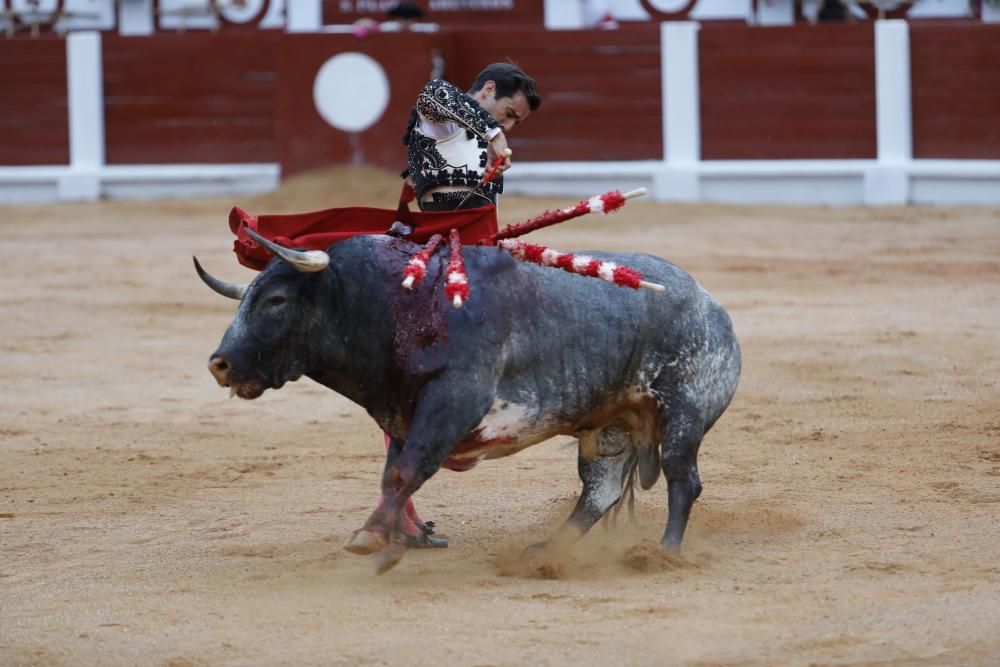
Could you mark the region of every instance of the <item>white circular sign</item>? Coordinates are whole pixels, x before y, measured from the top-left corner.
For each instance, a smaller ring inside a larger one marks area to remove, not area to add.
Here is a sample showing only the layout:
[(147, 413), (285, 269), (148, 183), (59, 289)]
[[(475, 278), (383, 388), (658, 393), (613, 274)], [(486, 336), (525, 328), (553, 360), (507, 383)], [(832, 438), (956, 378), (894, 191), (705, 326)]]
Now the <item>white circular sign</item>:
[(687, 0), (650, 0), (650, 5), (655, 9), (661, 12), (668, 13), (678, 12), (684, 9), (688, 4)]
[(325, 62), (315, 77), (313, 89), (314, 104), (325, 121), (337, 129), (347, 132), (360, 132), (372, 126), (383, 114), (389, 102), (390, 92), (388, 79), (382, 67), (371, 57), (356, 51), (336, 55)]
[(256, 17), (264, 7), (266, 0), (230, 0), (230, 2), (223, 4), (219, 3), (219, 10), (226, 20), (235, 23), (247, 23)]

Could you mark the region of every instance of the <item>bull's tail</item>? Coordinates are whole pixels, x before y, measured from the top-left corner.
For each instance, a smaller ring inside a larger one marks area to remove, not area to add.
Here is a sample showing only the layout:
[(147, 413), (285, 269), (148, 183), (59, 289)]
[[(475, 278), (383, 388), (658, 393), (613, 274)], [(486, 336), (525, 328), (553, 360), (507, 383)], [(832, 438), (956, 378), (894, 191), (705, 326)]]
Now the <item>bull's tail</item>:
[(613, 526), (617, 526), (618, 518), (623, 505), (627, 506), (630, 521), (635, 522), (635, 488), (638, 483), (638, 473), (639, 469), (637, 453), (632, 449), (623, 467), (620, 481), (621, 487), (619, 498), (608, 512), (604, 514), (603, 520)]
[(635, 522), (635, 488), (638, 483), (639, 471), (639, 454), (634, 451), (625, 467), (622, 479), (622, 497), (615, 509), (616, 513), (620, 510), (622, 500), (626, 500), (627, 504), (630, 521)]
[(615, 501), (609, 508), (615, 511), (604, 512), (604, 517), (612, 516), (611, 522), (616, 522), (623, 505), (628, 507), (630, 520), (635, 520), (635, 488), (650, 489), (658, 480), (661, 468), (658, 444), (636, 433), (623, 421), (616, 421), (603, 428), (597, 436), (596, 448), (599, 457), (608, 463), (598, 468), (603, 470), (603, 474), (619, 474), (619, 492)]
[(635, 491), (637, 486), (646, 491), (655, 484), (660, 475), (659, 454), (658, 449), (654, 444), (633, 441), (633, 445), (630, 449), (629, 456), (622, 470), (620, 498), (613, 507), (613, 521), (616, 522), (623, 504), (627, 505), (630, 520), (635, 522)]

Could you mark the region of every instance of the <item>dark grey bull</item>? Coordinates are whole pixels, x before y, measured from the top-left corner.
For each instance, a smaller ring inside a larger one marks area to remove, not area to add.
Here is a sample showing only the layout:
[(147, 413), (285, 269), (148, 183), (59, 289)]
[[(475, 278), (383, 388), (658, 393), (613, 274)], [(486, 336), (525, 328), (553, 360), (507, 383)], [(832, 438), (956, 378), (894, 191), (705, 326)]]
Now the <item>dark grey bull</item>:
[(241, 299), (237, 314), (208, 365), (218, 382), (246, 400), (305, 375), (361, 405), (392, 438), (382, 480), (383, 502), (345, 548), (356, 553), (376, 554), (376, 570), (382, 572), (397, 564), (406, 548), (399, 522), (405, 501), (442, 467), (464, 471), (482, 460), (503, 457), (562, 433), (579, 438), (578, 470), (584, 486), (576, 508), (552, 540), (568, 543), (585, 533), (620, 499), (635, 479), (647, 490), (664, 471), (668, 487), (668, 517), (662, 545), (679, 549), (693, 503), (702, 490), (696, 459), (704, 435), (728, 406), (739, 380), (741, 357), (730, 319), (721, 306), (681, 268), (649, 255), (593, 253), (595, 257), (628, 264), (667, 288), (665, 293), (636, 291), (515, 260), (505, 251), (491, 247), (465, 247), (465, 261), (472, 292), (464, 308), (452, 309), (443, 291), (448, 253), (440, 252), (429, 262), (426, 278), (410, 292), (400, 286), (405, 264), (420, 247), (392, 236), (361, 236), (333, 245), (327, 253), (287, 250), (256, 237), (278, 255), (249, 286), (227, 284), (208, 275), (194, 262), (205, 283), (224, 295)]

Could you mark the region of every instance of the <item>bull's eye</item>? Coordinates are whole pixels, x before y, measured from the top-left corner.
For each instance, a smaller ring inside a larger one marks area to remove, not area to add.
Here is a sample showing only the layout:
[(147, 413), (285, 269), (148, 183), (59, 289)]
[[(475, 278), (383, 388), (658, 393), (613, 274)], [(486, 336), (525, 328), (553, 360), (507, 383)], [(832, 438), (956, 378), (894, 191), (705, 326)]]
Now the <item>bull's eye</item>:
[(283, 305), (286, 303), (286, 299), (284, 296), (276, 295), (270, 297), (265, 301), (265, 305), (269, 307), (275, 307)]

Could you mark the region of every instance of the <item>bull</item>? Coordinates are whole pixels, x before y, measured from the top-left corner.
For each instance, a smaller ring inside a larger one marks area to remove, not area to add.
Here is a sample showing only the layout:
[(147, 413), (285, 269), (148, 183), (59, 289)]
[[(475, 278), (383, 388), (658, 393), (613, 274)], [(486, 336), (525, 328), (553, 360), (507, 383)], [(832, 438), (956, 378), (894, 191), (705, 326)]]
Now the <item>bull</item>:
[(207, 366), (218, 383), (246, 400), (306, 375), (362, 406), (391, 438), (381, 484), (384, 500), (344, 547), (355, 554), (374, 554), (378, 574), (396, 566), (407, 548), (401, 526), (404, 503), (442, 467), (466, 471), (481, 460), (504, 457), (557, 435), (576, 436), (582, 492), (571, 514), (547, 543), (569, 544), (578, 539), (637, 485), (648, 490), (663, 471), (668, 488), (667, 519), (661, 545), (679, 551), (693, 503), (703, 490), (696, 461), (701, 441), (732, 400), (740, 376), (741, 354), (728, 314), (689, 274), (666, 260), (643, 254), (591, 253), (594, 257), (626, 264), (666, 287), (664, 294), (624, 289), (596, 280), (518, 261), (498, 247), (467, 246), (464, 255), (472, 296), (462, 309), (453, 309), (444, 294), (448, 253), (440, 252), (428, 262), (426, 276), (412, 291), (399, 287), (405, 264), (420, 247), (388, 234), (356, 236), (324, 251), (289, 250), (249, 232), (276, 256), (248, 286), (228, 283), (211, 276), (194, 260), (199, 276), (217, 293), (240, 300), (238, 310)]

